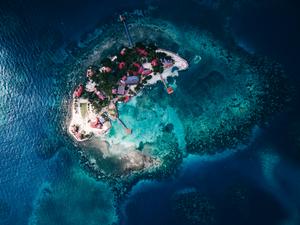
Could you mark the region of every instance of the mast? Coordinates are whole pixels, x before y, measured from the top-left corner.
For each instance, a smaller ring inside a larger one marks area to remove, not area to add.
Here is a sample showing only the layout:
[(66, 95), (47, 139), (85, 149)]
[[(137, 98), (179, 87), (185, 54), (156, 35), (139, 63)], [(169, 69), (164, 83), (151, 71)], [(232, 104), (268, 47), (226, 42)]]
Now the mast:
[(126, 18), (122, 15), (119, 16), (121, 23), (122, 21), (125, 29), (125, 30), (127, 38), (129, 43), (129, 47), (133, 47), (133, 44), (132, 39), (130, 35), (126, 21)]

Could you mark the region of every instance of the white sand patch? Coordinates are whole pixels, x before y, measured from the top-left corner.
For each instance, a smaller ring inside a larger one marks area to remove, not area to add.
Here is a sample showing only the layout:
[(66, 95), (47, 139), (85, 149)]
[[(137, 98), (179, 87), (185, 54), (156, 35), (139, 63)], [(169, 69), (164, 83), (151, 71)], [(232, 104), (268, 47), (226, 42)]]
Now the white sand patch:
[[(168, 55), (169, 56), (171, 56), (174, 61), (174, 65), (173, 66), (169, 68), (165, 68), (161, 76), (158, 74), (154, 75), (153, 73), (149, 74), (152, 75), (152, 78), (148, 80), (146, 85), (151, 85), (155, 84), (159, 81), (161, 81), (161, 77), (165, 80), (169, 77), (174, 77), (179, 76), (179, 75), (178, 71), (182, 71), (187, 69), (189, 65), (188, 65), (187, 61), (176, 54), (172, 52), (166, 50), (160, 49), (158, 49), (157, 52), (162, 52)], [(144, 68), (151, 69), (152, 67), (150, 63), (146, 63), (142, 65)], [(175, 66), (178, 69), (174, 70)]]
[[(78, 99), (74, 98), (72, 104), (72, 115), (69, 128), (68, 130), (71, 135), (78, 141), (84, 141), (88, 139), (89, 138), (84, 138), (82, 139), (78, 138), (74, 132), (74, 126), (78, 126), (78, 130), (76, 133), (92, 134), (96, 136), (102, 136), (108, 132), (108, 131), (111, 127), (111, 125), (110, 121), (108, 121), (104, 122), (102, 128), (100, 129), (91, 127), (91, 122), (92, 122), (96, 121), (100, 114), (96, 114), (92, 108), (92, 107), (90, 103), (87, 99), (78, 98)], [(86, 113), (83, 114), (82, 105), (86, 103), (87, 110), (86, 108)], [(103, 113), (106, 109), (107, 108), (103, 108)]]

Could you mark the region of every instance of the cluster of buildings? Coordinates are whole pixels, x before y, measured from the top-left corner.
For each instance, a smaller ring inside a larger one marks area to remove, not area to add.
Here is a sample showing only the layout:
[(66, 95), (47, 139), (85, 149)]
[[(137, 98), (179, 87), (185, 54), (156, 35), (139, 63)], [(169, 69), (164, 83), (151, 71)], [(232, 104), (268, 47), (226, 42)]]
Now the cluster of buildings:
[[(125, 48), (119, 53), (120, 57), (114, 56), (108, 61), (108, 65), (104, 65), (98, 70), (90, 66), (85, 73), (89, 81), (84, 85), (80, 84), (75, 90), (73, 94), (73, 118), (69, 129), (71, 134), (75, 137), (77, 141), (82, 141), (88, 139), (92, 133), (98, 135), (104, 134), (110, 129), (111, 125), (110, 120), (118, 120), (124, 128), (127, 134), (132, 131), (119, 119), (116, 104), (118, 102), (128, 102), (144, 85), (153, 84), (160, 80), (162, 81), (166, 89), (169, 94), (173, 93), (173, 89), (166, 84), (165, 78), (173, 75), (168, 72), (175, 67), (180, 69), (185, 69), (189, 66), (186, 61), (178, 56), (174, 53), (163, 50), (158, 50), (169, 57), (148, 57), (148, 53), (145, 49), (136, 47), (129, 50), (134, 51), (136, 60), (125, 58), (127, 49)], [(93, 106), (94, 101), (99, 102), (104, 104), (100, 111), (96, 112)], [(88, 107), (85, 113), (82, 107), (85, 103)], [(105, 83), (109, 80), (116, 80), (116, 83)], [(115, 76), (114, 79), (107, 79), (107, 76)], [(91, 100), (86, 96), (94, 96)], [(111, 90), (106, 88), (111, 86)]]

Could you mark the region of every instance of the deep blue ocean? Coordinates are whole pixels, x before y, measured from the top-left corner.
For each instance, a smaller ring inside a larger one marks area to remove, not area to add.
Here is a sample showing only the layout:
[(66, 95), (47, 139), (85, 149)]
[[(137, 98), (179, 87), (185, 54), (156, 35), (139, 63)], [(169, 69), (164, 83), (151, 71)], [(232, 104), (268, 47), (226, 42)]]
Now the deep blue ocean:
[[(177, 175), (161, 181), (142, 181), (135, 185), (127, 198), (120, 204), (118, 214), (121, 224), (132, 225), (189, 225), (174, 208), (174, 197), (180, 193), (198, 193), (208, 199), (213, 206), (207, 213), (213, 213), (215, 219), (192, 224), (266, 224), (295, 225), (300, 224), (300, 120), (299, 81), (300, 22), (299, 5), (292, 1), (268, 0), (256, 1), (250, 4), (245, 1), (230, 1), (224, 10), (217, 7), (217, 0), (182, 0), (166, 1), (150, 0), (102, 1), (58, 0), (52, 1), (0, 0), (0, 197), (0, 225), (48, 224), (97, 224), (102, 225), (110, 223), (116, 215), (111, 209), (110, 201), (112, 193), (103, 191), (106, 185), (82, 174), (76, 154), (76, 147), (64, 130), (63, 123), (65, 103), (71, 92), (64, 84), (65, 78), (59, 73), (53, 61), (59, 62), (63, 56), (59, 50), (72, 43), (78, 43), (82, 36), (102, 24), (108, 24), (121, 13), (147, 10), (149, 6), (158, 8), (160, 13), (156, 13), (156, 17), (170, 21), (175, 24), (188, 24), (192, 26), (207, 29), (218, 36), (221, 22), (230, 18), (228, 28), (237, 44), (247, 51), (269, 57), (281, 63), (295, 87), (295, 98), (287, 109), (271, 118), (268, 123), (254, 130), (249, 144), (238, 149), (228, 150), (213, 156), (201, 156), (189, 155), (184, 161)], [(55, 200), (47, 202), (46, 206), (39, 197), (46, 186), (56, 184), (53, 190), (61, 190)], [(234, 204), (228, 202), (232, 193), (237, 200)], [(239, 4), (238, 10), (229, 10), (233, 4)], [(100, 215), (103, 220), (93, 220)], [(82, 196), (75, 201), (73, 196)], [(44, 219), (36, 218), (42, 214)]]

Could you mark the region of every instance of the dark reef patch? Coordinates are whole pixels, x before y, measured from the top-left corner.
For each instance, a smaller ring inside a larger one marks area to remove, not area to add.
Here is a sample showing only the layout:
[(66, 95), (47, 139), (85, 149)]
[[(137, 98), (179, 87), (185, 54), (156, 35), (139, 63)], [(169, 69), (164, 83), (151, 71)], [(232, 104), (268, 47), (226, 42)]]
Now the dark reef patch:
[(171, 133), (173, 131), (174, 127), (175, 126), (171, 123), (169, 123), (165, 125), (163, 129), (164, 133), (165, 132)]
[(278, 224), (287, 219), (288, 215), (286, 211), (275, 198), (275, 197), (267, 193), (263, 190), (249, 185), (242, 182), (235, 182), (227, 187), (226, 187), (221, 191), (212, 193), (195, 189), (179, 191), (174, 193), (171, 199), (171, 204), (174, 216), (176, 219), (176, 224), (185, 225), (203, 224), (207, 225), (218, 224), (234, 224), (238, 225), (263, 224)]
[(219, 205), (218, 214), (219, 221), (224, 221), (225, 223), (246, 224), (279, 224), (287, 219), (288, 215), (286, 211), (280, 204), (275, 197), (263, 190), (256, 187), (250, 186), (242, 182), (238, 182), (233, 184), (227, 188), (222, 196), (217, 200)]
[(188, 86), (187, 89), (188, 91), (189, 89), (189, 94), (192, 95), (198, 96), (199, 95), (205, 95), (208, 97), (214, 90), (214, 89), (218, 87), (216, 86), (223, 85), (225, 81), (224, 75), (217, 71), (210, 71), (209, 73), (202, 78), (198, 79), (193, 79), (194, 82), (191, 84), (185, 84)]

